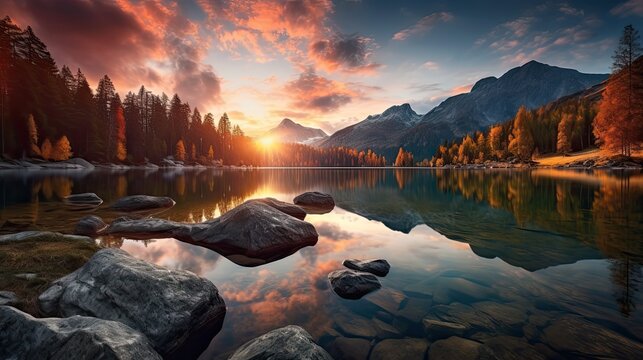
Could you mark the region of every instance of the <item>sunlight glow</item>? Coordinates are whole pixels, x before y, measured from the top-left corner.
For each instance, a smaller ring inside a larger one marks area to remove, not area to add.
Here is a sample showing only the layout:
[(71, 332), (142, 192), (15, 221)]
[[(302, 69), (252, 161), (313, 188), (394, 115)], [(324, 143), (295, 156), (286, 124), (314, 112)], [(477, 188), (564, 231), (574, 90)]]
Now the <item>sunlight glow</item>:
[(261, 146), (265, 148), (269, 148), (273, 146), (275, 143), (274, 139), (270, 137), (263, 137), (258, 140), (259, 144), (261, 144)]

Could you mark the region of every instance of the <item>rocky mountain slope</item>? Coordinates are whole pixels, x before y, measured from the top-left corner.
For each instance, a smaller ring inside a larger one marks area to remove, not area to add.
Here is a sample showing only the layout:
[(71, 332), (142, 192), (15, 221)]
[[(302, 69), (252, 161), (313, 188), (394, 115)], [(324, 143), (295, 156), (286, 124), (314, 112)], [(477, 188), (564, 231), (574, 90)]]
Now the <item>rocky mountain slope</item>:
[(328, 137), (328, 135), (321, 129), (306, 127), (287, 118), (284, 118), (280, 124), (266, 133), (266, 136), (271, 138), (278, 142), (295, 143), (309, 143), (313, 141), (317, 141)]

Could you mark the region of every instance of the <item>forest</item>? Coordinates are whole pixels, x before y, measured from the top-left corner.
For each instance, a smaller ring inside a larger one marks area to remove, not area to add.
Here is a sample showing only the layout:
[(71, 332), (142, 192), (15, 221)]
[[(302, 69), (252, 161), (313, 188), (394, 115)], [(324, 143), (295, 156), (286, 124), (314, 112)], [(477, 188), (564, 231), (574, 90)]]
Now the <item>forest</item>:
[(136, 92), (128, 92), (122, 100), (108, 74), (101, 78), (95, 91), (90, 86), (83, 72), (79, 69), (74, 73), (65, 64), (59, 69), (44, 43), (35, 35), (31, 27), (21, 30), (8, 16), (0, 21), (0, 115), (2, 123), (0, 138), (1, 155), (5, 158), (38, 158), (51, 161), (66, 160), (73, 156), (100, 163), (139, 164), (149, 162), (158, 163), (168, 156), (188, 164), (210, 165), (215, 164), (267, 166), (385, 166), (386, 160), (373, 152), (344, 148), (320, 149), (298, 144), (279, 144), (267, 149), (246, 135), (238, 125), (233, 125), (227, 114), (223, 113), (217, 120), (212, 113), (202, 115), (197, 108), (193, 108), (178, 95), (155, 94), (143, 86)]

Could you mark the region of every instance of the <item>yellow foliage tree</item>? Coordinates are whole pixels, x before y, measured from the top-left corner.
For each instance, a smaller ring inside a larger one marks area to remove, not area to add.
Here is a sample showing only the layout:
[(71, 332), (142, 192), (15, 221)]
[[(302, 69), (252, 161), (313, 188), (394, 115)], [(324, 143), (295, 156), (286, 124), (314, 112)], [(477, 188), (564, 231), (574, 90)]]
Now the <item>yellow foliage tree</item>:
[(177, 142), (175, 149), (175, 156), (176, 160), (183, 161), (187, 160), (186, 159), (186, 151), (184, 143), (182, 139)]
[(51, 142), (47, 137), (43, 142), (41, 146), (41, 157), (46, 160), (50, 160), (52, 155), (52, 144)]
[(69, 141), (67, 137), (63, 135), (56, 143), (52, 149), (51, 158), (52, 160), (59, 161), (68, 160), (73, 155), (71, 146)]

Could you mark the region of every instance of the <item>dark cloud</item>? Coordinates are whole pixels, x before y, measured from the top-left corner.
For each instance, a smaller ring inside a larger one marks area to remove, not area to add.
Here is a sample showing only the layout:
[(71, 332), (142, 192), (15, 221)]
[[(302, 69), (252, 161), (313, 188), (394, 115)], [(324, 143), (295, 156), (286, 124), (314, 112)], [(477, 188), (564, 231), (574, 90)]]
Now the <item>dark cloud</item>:
[(298, 79), (290, 82), (285, 86), (285, 90), (289, 96), (293, 99), (292, 104), (301, 109), (311, 110), (319, 112), (329, 112), (349, 103), (356, 94), (355, 92), (347, 88), (346, 84), (328, 79), (318, 75), (311, 69), (310, 69), (300, 75)]
[(349, 35), (337, 34), (331, 38), (315, 41), (310, 46), (309, 52), (312, 58), (316, 60), (317, 64), (328, 70), (332, 71), (338, 69), (350, 72), (372, 72), (382, 65), (370, 62), (369, 58), (374, 46), (372, 39), (357, 35)]

